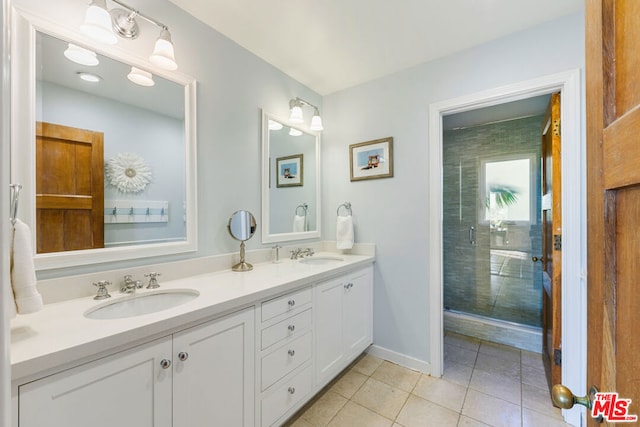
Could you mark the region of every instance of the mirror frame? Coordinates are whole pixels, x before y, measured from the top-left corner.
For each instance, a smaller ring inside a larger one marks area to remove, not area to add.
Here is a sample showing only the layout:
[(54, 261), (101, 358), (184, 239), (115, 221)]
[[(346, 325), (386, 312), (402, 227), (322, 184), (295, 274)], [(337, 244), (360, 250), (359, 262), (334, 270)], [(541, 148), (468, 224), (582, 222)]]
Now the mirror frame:
[[(320, 178), (321, 164), (321, 141), (320, 134), (310, 130), (306, 127), (292, 124), (287, 120), (281, 118), (262, 110), (262, 178), (261, 182), (262, 190), (262, 210), (261, 214), (262, 230), (262, 243), (267, 243), (291, 241), (317, 238), (321, 238), (321, 211), (320, 207), (321, 195), (321, 182)], [(270, 233), (270, 200), (269, 196), (270, 188), (269, 184), (270, 178), (269, 130), (269, 120), (274, 120), (279, 122), (286, 126), (295, 128), (305, 133), (315, 137), (316, 141), (315, 151), (316, 161), (316, 194), (315, 201), (316, 229), (311, 231), (283, 233)]]
[[(184, 86), (185, 114), (185, 177), (186, 235), (184, 241), (145, 244), (41, 254), (35, 254), (36, 233), (32, 231), (35, 270), (44, 270), (190, 252), (197, 251), (196, 154), (196, 79), (179, 72), (164, 71), (147, 63), (139, 57), (117, 46), (98, 45), (78, 32), (53, 23), (14, 6), (12, 24), (11, 51), (12, 56), (11, 65), (11, 182), (22, 184), (19, 217), (34, 231), (36, 217), (35, 198), (35, 158), (36, 86), (36, 31), (89, 48), (97, 53), (131, 65), (151, 70), (158, 76)], [(35, 141), (31, 145), (24, 141)]]

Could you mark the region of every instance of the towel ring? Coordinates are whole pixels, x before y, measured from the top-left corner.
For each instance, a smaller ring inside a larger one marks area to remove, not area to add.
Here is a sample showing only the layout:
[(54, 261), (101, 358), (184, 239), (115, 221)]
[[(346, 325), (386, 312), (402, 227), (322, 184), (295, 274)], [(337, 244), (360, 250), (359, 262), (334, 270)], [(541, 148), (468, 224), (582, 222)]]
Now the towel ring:
[(11, 195), (10, 206), (10, 220), (13, 226), (17, 220), (17, 216), (19, 201), (19, 197), (22, 186), (21, 184), (10, 184)]
[(337, 215), (340, 216), (340, 208), (343, 207), (347, 210), (348, 214), (348, 215), (352, 215), (351, 203), (350, 202), (346, 202), (338, 206), (337, 211)]
[(303, 215), (301, 215), (306, 217), (308, 208), (308, 205), (305, 203), (302, 204), (297, 206), (295, 212), (296, 215), (300, 215), (298, 213), (298, 209), (301, 208), (303, 209)]

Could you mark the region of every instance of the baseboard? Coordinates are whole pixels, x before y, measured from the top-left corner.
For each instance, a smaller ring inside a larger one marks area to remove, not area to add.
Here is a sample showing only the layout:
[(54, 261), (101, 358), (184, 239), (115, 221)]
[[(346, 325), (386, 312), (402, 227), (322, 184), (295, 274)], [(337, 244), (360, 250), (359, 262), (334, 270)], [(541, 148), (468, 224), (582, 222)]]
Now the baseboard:
[(431, 370), (431, 366), (430, 363), (413, 358), (376, 345), (372, 345), (365, 351), (371, 355), (386, 360), (404, 367), (421, 372), (425, 374), (430, 374)]

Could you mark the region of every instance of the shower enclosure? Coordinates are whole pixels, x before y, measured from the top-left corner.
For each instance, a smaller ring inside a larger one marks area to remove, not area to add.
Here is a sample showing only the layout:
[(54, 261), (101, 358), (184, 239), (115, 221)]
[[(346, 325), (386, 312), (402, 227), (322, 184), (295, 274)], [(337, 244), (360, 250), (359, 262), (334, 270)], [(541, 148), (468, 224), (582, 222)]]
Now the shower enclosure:
[(536, 328), (541, 327), (542, 287), (540, 263), (533, 263), (532, 256), (541, 256), (540, 160), (542, 115), (496, 123), (444, 131), (443, 150), (443, 273), (445, 313), (462, 313), (472, 316)]

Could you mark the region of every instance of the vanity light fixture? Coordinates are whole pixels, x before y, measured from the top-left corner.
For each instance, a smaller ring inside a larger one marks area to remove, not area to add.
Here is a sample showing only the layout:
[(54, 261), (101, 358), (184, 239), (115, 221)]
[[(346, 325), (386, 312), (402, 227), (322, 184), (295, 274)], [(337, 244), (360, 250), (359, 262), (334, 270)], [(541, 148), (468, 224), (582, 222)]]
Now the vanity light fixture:
[(273, 120), (269, 120), (268, 124), (269, 128), (269, 130), (281, 130), (283, 127), (284, 126), (280, 123)]
[(95, 52), (81, 47), (71, 43), (69, 43), (67, 48), (64, 52), (64, 56), (71, 61), (81, 65), (90, 66), (95, 66), (99, 64), (99, 61)]
[(101, 81), (102, 79), (101, 77), (95, 74), (83, 72), (76, 72), (79, 77), (79, 78), (85, 81), (92, 83), (97, 83)]
[(108, 10), (106, 4), (106, 0), (93, 0), (87, 10), (85, 21), (80, 28), (86, 35), (99, 42), (110, 44), (118, 43), (116, 35), (126, 39), (134, 39), (138, 37), (140, 30), (136, 18), (141, 18), (153, 24), (161, 29), (160, 34), (155, 43), (154, 49), (148, 60), (157, 66), (169, 70), (176, 70), (178, 66), (175, 60), (174, 49), (169, 31), (167, 26), (123, 3), (119, 0), (109, 0), (121, 7)]
[(155, 82), (154, 83), (153, 77), (151, 73), (140, 69), (136, 67), (132, 67), (130, 72), (127, 77), (130, 81), (136, 84), (143, 86), (148, 86), (146, 87), (154, 86)]
[(292, 136), (298, 136), (302, 135), (302, 132), (299, 130), (294, 128), (290, 128), (289, 135)]
[(314, 112), (309, 129), (313, 131), (322, 131), (323, 129), (322, 120), (319, 111), (318, 107), (298, 97), (289, 101), (290, 110), (291, 112), (289, 120), (291, 123), (298, 124), (304, 122), (302, 110), (302, 106), (306, 105), (313, 108)]

